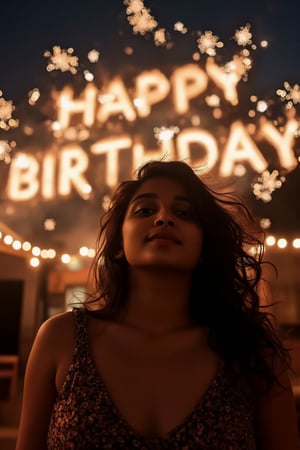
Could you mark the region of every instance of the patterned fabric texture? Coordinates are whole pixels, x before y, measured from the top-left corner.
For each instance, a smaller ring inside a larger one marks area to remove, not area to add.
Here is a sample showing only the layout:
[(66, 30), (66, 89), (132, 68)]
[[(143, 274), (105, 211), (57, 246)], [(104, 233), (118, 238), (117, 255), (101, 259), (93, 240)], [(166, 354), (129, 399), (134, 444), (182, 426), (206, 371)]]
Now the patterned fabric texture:
[(87, 321), (85, 310), (77, 308), (74, 312), (76, 319), (76, 335), (74, 357), (61, 390), (58, 394), (52, 414), (49, 428), (47, 445), (50, 450), (61, 449), (87, 450), (98, 449), (129, 450), (133, 449), (150, 450), (256, 450), (253, 417), (253, 406), (251, 401), (239, 387), (232, 373), (221, 366), (201, 401), (195, 407), (182, 423), (177, 426), (165, 436), (154, 438), (144, 437), (137, 432), (124, 420), (113, 402), (92, 361), (88, 346)]

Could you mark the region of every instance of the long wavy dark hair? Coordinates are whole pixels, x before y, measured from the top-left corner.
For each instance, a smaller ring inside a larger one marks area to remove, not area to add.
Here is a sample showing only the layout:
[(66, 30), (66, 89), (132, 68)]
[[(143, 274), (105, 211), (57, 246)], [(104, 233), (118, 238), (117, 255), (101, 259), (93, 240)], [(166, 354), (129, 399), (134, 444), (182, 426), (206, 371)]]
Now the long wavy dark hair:
[(225, 364), (235, 368), (249, 380), (261, 380), (267, 390), (276, 380), (275, 361), (279, 361), (284, 369), (289, 367), (289, 356), (278, 337), (273, 325), (273, 316), (260, 306), (260, 300), (258, 291), (262, 278), (263, 252), (262, 232), (256, 225), (249, 210), (236, 194), (217, 193), (205, 184), (188, 164), (178, 161), (150, 161), (137, 170), (136, 180), (122, 181), (115, 191), (108, 209), (101, 218), (95, 258), (92, 266), (95, 280), (95, 292), (86, 303), (86, 307), (95, 316), (106, 318), (115, 318), (126, 304), (129, 288), (128, 264), (125, 257), (120, 258), (116, 256), (122, 247), (122, 224), (130, 201), (137, 190), (146, 180), (159, 177), (175, 179), (184, 187), (193, 205), (196, 218), (203, 231), (203, 245), (201, 262), (194, 268), (189, 302), (191, 318), (200, 326), (206, 326), (209, 330), (209, 344), (220, 356)]

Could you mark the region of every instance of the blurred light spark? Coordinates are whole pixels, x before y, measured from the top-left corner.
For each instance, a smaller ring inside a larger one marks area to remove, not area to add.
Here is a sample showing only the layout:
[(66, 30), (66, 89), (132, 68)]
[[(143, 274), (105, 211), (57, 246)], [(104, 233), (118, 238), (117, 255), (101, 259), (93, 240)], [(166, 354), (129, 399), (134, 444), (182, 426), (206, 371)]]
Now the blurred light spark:
[(6, 131), (8, 131), (10, 128), (14, 128), (18, 126), (18, 121), (12, 121), (12, 116), (15, 109), (15, 105), (14, 107), (12, 100), (6, 100), (2, 97), (2, 93), (0, 90), (0, 128)]
[(111, 197), (108, 195), (104, 195), (102, 201), (102, 207), (104, 211), (107, 211), (109, 208), (111, 200)]
[(90, 82), (94, 80), (94, 77), (93, 73), (92, 73), (88, 70), (84, 70), (84, 77), (86, 81)]
[(62, 72), (70, 71), (73, 75), (77, 73), (78, 61), (78, 56), (73, 56), (74, 48), (63, 49), (59, 46), (53, 46), (53, 55), (50, 51), (46, 51), (43, 55), (49, 59), (49, 63), (47, 66), (47, 70), (50, 72), (55, 70), (59, 70)]
[(241, 177), (245, 175), (246, 171), (246, 169), (244, 165), (242, 164), (236, 164), (234, 168), (234, 175), (238, 177)]
[(191, 124), (194, 126), (199, 126), (201, 122), (201, 120), (200, 116), (195, 114), (195, 116), (194, 114), (191, 118)]
[(126, 46), (124, 49), (124, 53), (129, 56), (130, 55), (134, 54), (133, 53), (133, 48), (129, 46)]
[(179, 127), (175, 126), (167, 127), (163, 126), (161, 127), (155, 127), (154, 130), (154, 135), (156, 139), (160, 142), (164, 141), (168, 141), (172, 139), (176, 133), (177, 134), (180, 130)]
[(100, 55), (99, 51), (95, 50), (97, 49), (93, 49), (88, 52), (88, 60), (92, 63), (97, 63), (99, 59)]
[(251, 27), (248, 23), (246, 26), (242, 27), (239, 28), (241, 29), (236, 30), (234, 37), (235, 40), (239, 46), (244, 46), (251, 45), (252, 41), (252, 34), (250, 31)]
[(263, 113), (268, 109), (268, 105), (266, 101), (265, 100), (261, 100), (257, 102), (256, 109), (258, 112)]
[(260, 42), (260, 46), (263, 48), (269, 47), (268, 46), (268, 41), (266, 40), (264, 40)]
[(160, 46), (166, 44), (166, 35), (165, 30), (164, 28), (160, 28), (154, 32), (154, 41), (156, 46)]
[(128, 6), (127, 10), (126, 11), (128, 15), (131, 14), (138, 14), (144, 8), (144, 4), (142, 0), (124, 0), (124, 4)]
[(48, 218), (44, 220), (44, 229), (47, 231), (54, 231), (56, 227), (56, 222), (54, 218)]
[(12, 149), (11, 145), (9, 144), (7, 140), (0, 140), (0, 161), (2, 161), (6, 164), (9, 164), (11, 161), (11, 157), (10, 153)]
[(134, 34), (139, 34), (143, 35), (154, 30), (158, 24), (154, 17), (151, 14), (151, 10), (145, 7), (143, 1), (139, 0), (124, 0), (124, 3), (127, 7), (126, 11), (127, 15), (127, 19), (130, 25), (132, 26)]
[(276, 92), (279, 97), (283, 100), (290, 101), (295, 105), (299, 103), (300, 103), (300, 87), (298, 84), (292, 85), (294, 86), (291, 85), (286, 81), (285, 80), (284, 85), (285, 90), (280, 90), (279, 88)]
[(271, 220), (268, 218), (262, 218), (260, 221), (260, 227), (265, 230), (270, 228), (271, 224)]
[(256, 198), (261, 200), (264, 202), (270, 202), (272, 199), (272, 193), (277, 189), (281, 188), (283, 183), (286, 178), (282, 176), (280, 178), (278, 170), (274, 170), (270, 173), (267, 169), (258, 177), (257, 182), (253, 183), (252, 186), (253, 192)]
[(211, 95), (206, 97), (205, 100), (208, 106), (213, 107), (218, 107), (220, 104), (220, 97), (218, 95), (214, 94)]
[(248, 72), (252, 67), (251, 61), (249, 58), (245, 58), (242, 56), (238, 55), (234, 55), (232, 60), (226, 63), (224, 67), (226, 71), (229, 74), (233, 77), (237, 79), (243, 78), (244, 81), (246, 81)]
[(182, 34), (186, 34), (188, 30), (184, 25), (182, 22), (179, 21), (174, 24), (174, 30), (180, 32)]
[(216, 48), (220, 48), (224, 46), (223, 42), (219, 41), (219, 37), (213, 34), (212, 31), (205, 31), (197, 40), (197, 42), (199, 50), (202, 54), (206, 54), (210, 56), (215, 56), (216, 54)]
[(38, 88), (35, 88), (29, 92), (28, 95), (28, 102), (31, 106), (35, 105), (40, 98), (40, 92)]
[(199, 52), (197, 51), (198, 52), (194, 52), (192, 56), (192, 59), (195, 61), (199, 61), (201, 58), (201, 56)]

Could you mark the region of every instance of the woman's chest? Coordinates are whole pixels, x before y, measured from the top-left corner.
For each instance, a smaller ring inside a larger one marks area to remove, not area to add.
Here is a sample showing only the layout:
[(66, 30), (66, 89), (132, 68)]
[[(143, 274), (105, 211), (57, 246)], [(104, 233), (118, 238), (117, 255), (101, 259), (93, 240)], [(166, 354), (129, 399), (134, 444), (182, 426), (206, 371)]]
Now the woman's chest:
[(134, 429), (144, 435), (164, 435), (181, 423), (186, 418), (205, 395), (217, 374), (219, 366), (219, 357), (209, 349), (200, 345), (196, 345), (193, 339), (178, 343), (174, 341), (151, 342), (140, 340), (134, 343), (112, 341), (103, 339), (101, 343), (96, 340), (91, 345), (91, 354), (96, 370), (104, 385), (110, 398), (125, 421)]

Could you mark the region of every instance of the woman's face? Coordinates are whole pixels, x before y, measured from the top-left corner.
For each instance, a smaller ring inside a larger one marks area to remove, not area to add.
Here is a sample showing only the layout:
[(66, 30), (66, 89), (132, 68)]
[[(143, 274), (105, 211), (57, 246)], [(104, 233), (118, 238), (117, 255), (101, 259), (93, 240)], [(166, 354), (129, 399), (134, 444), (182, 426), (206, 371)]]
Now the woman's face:
[(192, 271), (201, 258), (203, 236), (202, 229), (196, 221), (194, 215), (194, 210), (183, 186), (174, 179), (164, 178), (153, 178), (144, 182), (135, 193), (128, 206), (122, 228), (122, 239), (124, 255), (130, 267), (171, 269), (187, 271)]

